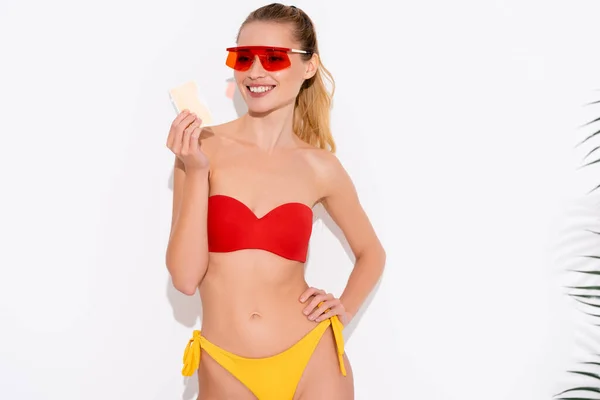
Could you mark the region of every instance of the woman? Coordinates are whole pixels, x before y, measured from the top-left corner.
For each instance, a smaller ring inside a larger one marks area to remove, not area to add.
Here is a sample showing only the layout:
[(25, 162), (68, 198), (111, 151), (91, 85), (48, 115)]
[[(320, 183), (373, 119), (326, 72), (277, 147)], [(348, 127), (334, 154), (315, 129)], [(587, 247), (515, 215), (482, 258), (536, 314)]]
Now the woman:
[[(333, 153), (335, 146), (329, 128), (330, 95), (323, 80), (330, 75), (320, 62), (314, 27), (309, 17), (299, 8), (272, 4), (253, 11), (239, 29), (237, 47), (228, 49), (227, 65), (234, 69), (235, 79), (248, 108), (246, 115), (225, 124), (199, 129), (201, 122), (196, 115), (183, 110), (173, 121), (166, 144), (176, 155), (175, 166), (172, 227), (166, 257), (166, 263), (176, 289), (191, 296), (199, 288), (203, 308), (202, 331), (196, 331), (185, 350), (183, 374), (190, 377), (197, 368), (201, 400), (236, 399), (284, 400), (289, 399), (353, 399), (352, 371), (343, 347), (342, 328), (351, 320), (382, 274), (385, 260), (385, 253), (360, 203), (350, 178)], [(356, 263), (341, 298), (309, 286), (304, 279), (304, 265), (313, 222), (312, 207), (320, 202), (344, 233), (356, 257)]]

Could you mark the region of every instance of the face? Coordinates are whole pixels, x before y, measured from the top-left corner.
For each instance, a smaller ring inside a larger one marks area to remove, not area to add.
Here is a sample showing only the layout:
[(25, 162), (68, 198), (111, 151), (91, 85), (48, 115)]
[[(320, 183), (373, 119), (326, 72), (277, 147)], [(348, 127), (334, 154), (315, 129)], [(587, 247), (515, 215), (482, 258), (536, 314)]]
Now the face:
[[(248, 70), (244, 71), (234, 70), (234, 75), (239, 89), (248, 107), (249, 112), (260, 113), (266, 113), (290, 104), (294, 104), (295, 100), (304, 81), (315, 75), (317, 67), (317, 56), (313, 55), (310, 60), (305, 61), (301, 58), (307, 55), (288, 52), (287, 56), (291, 60), (291, 65), (281, 70), (275, 71), (269, 71), (264, 68), (259, 59), (258, 55), (254, 56), (254, 61)], [(298, 43), (292, 40), (290, 26), (277, 23), (253, 22), (244, 26), (240, 33), (237, 46), (270, 46), (303, 50)]]

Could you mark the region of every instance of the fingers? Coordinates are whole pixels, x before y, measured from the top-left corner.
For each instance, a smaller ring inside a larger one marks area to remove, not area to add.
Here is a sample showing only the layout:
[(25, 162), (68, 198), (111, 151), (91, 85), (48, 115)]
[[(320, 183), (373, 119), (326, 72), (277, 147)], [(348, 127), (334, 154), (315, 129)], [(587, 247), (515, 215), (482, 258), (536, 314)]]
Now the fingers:
[(181, 142), (181, 155), (185, 157), (186, 156), (190, 153), (190, 141), (192, 134), (192, 133), (197, 126), (198, 126), (197, 122), (194, 121), (191, 125), (184, 129), (183, 136)]
[(320, 322), (324, 320), (328, 319), (336, 315), (342, 316), (345, 312), (345, 310), (342, 304), (341, 304), (338, 299), (338, 304), (332, 307), (326, 307), (326, 305), (325, 304), (320, 307), (326, 310), (326, 312), (315, 318), (315, 322)]
[(309, 287), (300, 297), (300, 302), (307, 302), (309, 298), (311, 298), (307, 305), (304, 309), (303, 312), (311, 321), (320, 322), (337, 315), (343, 317), (346, 313), (345, 309), (340, 299), (335, 298), (332, 293), (327, 293), (323, 290), (312, 287)]
[[(333, 294), (328, 294), (321, 290), (320, 289), (318, 293), (314, 295), (313, 299), (309, 302), (308, 306), (303, 311), (305, 315), (309, 315), (310, 314), (318, 307), (319, 303), (329, 300), (335, 299), (334, 298)], [(320, 307), (319, 308), (320, 310), (324, 310), (326, 308)]]
[(200, 126), (202, 121), (198, 120), (191, 124), (186, 130), (182, 141), (183, 143), (182, 155), (185, 156), (190, 154), (194, 154), (194, 152), (198, 150), (199, 145), (198, 144), (198, 140), (201, 129)]
[(195, 115), (186, 110), (178, 115), (174, 120), (171, 126), (167, 140), (167, 147), (177, 154), (181, 149), (181, 143), (183, 135), (184, 130), (196, 119)]
[(313, 287), (309, 287), (300, 297), (300, 302), (304, 303), (308, 298), (316, 293), (325, 293), (324, 291)]
[[(194, 130), (194, 124), (199, 127), (200, 123), (199, 119), (195, 114), (184, 111), (176, 118), (171, 128), (167, 142), (167, 146), (177, 155), (183, 155), (188, 154), (189, 150), (190, 138)], [(179, 121), (176, 125), (175, 121)]]
[(189, 146), (190, 150), (191, 153), (195, 153), (200, 150), (199, 149), (199, 139), (198, 141), (201, 131), (201, 119), (197, 126), (195, 126), (191, 134), (190, 142)]
[(177, 126), (187, 117), (192, 113), (189, 110), (185, 109), (181, 112), (179, 113), (172, 123), (172, 127), (176, 127)]
[(167, 140), (167, 147), (171, 149), (173, 148), (173, 145), (175, 141), (175, 135), (176, 137), (178, 127), (183, 119), (189, 115), (189, 114), (188, 110), (185, 110), (178, 114), (178, 115), (172, 122)]
[(325, 301), (315, 310), (308, 316), (308, 320), (314, 320), (319, 322), (332, 316), (337, 314), (342, 311), (341, 303), (339, 299), (332, 298), (332, 299)]

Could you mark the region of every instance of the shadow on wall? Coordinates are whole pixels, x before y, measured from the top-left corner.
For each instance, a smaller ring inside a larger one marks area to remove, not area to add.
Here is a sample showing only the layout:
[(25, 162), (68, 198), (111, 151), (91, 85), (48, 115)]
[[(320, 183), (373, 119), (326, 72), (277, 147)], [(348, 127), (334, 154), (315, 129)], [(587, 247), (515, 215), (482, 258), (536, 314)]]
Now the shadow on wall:
[[(202, 307), (200, 297), (198, 291), (192, 296), (188, 296), (176, 290), (169, 279), (166, 286), (167, 297), (172, 308), (174, 317), (176, 321), (190, 329), (190, 338), (192, 330), (202, 319)], [(185, 388), (182, 396), (182, 400), (196, 400), (199, 390), (197, 372), (191, 378), (182, 377), (183, 383)]]
[(245, 114), (247, 111), (247, 107), (238, 89), (233, 77), (226, 80), (227, 86), (226, 94), (233, 102), (234, 107), (238, 118)]
[[(573, 299), (578, 310), (584, 313), (589, 323), (581, 326), (576, 345), (586, 353), (586, 359), (575, 369), (568, 370), (569, 376), (574, 381), (568, 385), (571, 387), (552, 396), (559, 399), (589, 399), (596, 398), (600, 390), (598, 383), (599, 376), (596, 371), (590, 369), (590, 365), (600, 365), (600, 343), (597, 338), (600, 315), (598, 311), (600, 307), (600, 287), (597, 280), (600, 275), (600, 267), (598, 263), (600, 256), (597, 251), (600, 234), (597, 217), (598, 211), (598, 190), (600, 186), (597, 182), (593, 182), (594, 186), (586, 198), (582, 199), (575, 205), (575, 209), (567, 214), (571, 226), (564, 232), (563, 239), (557, 247), (560, 252), (557, 256), (567, 257), (565, 268), (571, 282), (563, 286), (568, 290), (566, 294)], [(582, 161), (587, 162), (579, 167), (581, 168), (589, 166), (596, 167), (600, 161), (598, 154), (600, 147), (596, 144), (585, 156)], [(576, 146), (598, 139), (599, 132), (597, 128)], [(582, 126), (597, 124), (600, 120), (594, 114), (591, 121)], [(578, 397), (557, 397), (573, 392), (577, 393)], [(600, 101), (594, 101), (586, 105), (600, 104)], [(588, 161), (589, 157), (596, 160)]]
[[(202, 306), (200, 297), (198, 292), (193, 296), (188, 296), (181, 293), (174, 288), (170, 279), (166, 282), (166, 289), (167, 297), (172, 308), (175, 320), (191, 330), (198, 323), (202, 321)], [(342, 246), (346, 254), (354, 265), (355, 259), (353, 252), (342, 231), (330, 216), (322, 205), (318, 203), (313, 210), (313, 225), (320, 220), (338, 240)], [(226, 96), (232, 100), (238, 118), (247, 113), (247, 107), (235, 83), (234, 78), (226, 80), (227, 84)], [(344, 330), (344, 341), (347, 343), (359, 322), (366, 311), (369, 307), (374, 297), (379, 290), (381, 281), (376, 286), (352, 321)], [(183, 378), (185, 388), (182, 396), (182, 400), (195, 400), (199, 392), (197, 373), (194, 373), (193, 377)], [(169, 190), (173, 190), (173, 170), (168, 183)], [(310, 250), (305, 267), (310, 260)]]

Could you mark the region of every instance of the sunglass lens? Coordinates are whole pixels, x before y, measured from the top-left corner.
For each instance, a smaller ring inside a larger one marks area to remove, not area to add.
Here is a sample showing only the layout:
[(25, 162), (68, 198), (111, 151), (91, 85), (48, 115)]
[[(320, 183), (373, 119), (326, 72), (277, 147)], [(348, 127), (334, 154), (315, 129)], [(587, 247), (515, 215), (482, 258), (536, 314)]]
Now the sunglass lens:
[(292, 65), (288, 56), (287, 52), (278, 50), (267, 50), (261, 59), (264, 69), (270, 71), (276, 71), (284, 69)]
[(264, 69), (268, 71), (278, 71), (289, 67), (292, 64), (286, 51), (274, 49), (243, 49), (239, 48), (235, 50), (229, 51), (227, 56), (226, 65), (238, 71), (247, 71), (252, 65), (256, 56), (258, 56)]
[(226, 61), (226, 65), (236, 70), (243, 71), (248, 70), (251, 66), (254, 58), (253, 54), (249, 51), (245, 50), (239, 50), (237, 51), (229, 51), (228, 56)]

